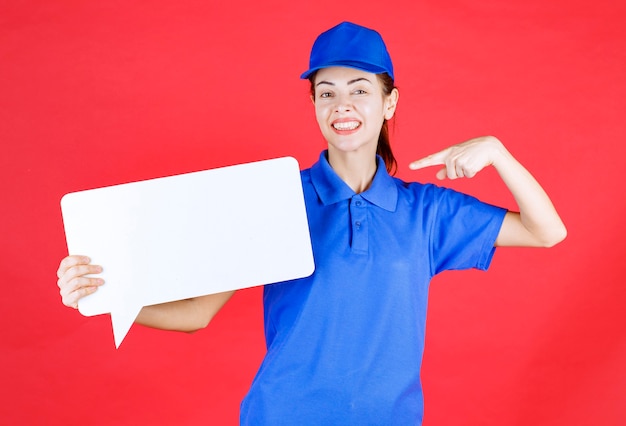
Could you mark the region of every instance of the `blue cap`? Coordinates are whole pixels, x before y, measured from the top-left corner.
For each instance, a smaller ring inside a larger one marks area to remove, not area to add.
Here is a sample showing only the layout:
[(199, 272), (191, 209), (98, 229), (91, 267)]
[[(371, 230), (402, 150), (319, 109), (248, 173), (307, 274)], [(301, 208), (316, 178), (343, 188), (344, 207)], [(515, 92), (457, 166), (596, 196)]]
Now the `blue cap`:
[(308, 78), (311, 74), (320, 69), (335, 66), (340, 66), (354, 68), (375, 74), (386, 73), (393, 79), (394, 78), (392, 61), (382, 38), (379, 33), (371, 29), (349, 22), (344, 22), (319, 35), (315, 41), (310, 56), (309, 69), (301, 75), (302, 80)]

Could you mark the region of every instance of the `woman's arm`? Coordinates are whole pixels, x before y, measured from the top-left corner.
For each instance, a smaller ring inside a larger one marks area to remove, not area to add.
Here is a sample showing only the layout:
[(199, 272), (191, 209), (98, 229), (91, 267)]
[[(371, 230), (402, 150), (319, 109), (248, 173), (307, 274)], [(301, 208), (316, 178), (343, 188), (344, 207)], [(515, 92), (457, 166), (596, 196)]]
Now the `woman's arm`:
[(232, 291), (220, 293), (167, 303), (143, 307), (135, 321), (137, 323), (146, 326), (159, 329), (186, 332), (194, 332), (206, 327), (212, 319), (232, 296), (236, 292)]
[(514, 197), (519, 207), (519, 213), (508, 212), (496, 241), (496, 246), (551, 247), (564, 239), (567, 233), (566, 229), (547, 194), (535, 179), (509, 152), (498, 139), (492, 136), (486, 136), (473, 139), (451, 147), (410, 164), (411, 170), (437, 165), (445, 166), (436, 175), (440, 179), (447, 177), (451, 179), (466, 177), (470, 178), (487, 166), (492, 165), (498, 172), (503, 181)]
[[(193, 332), (206, 327), (216, 314), (233, 295), (234, 291), (221, 293), (184, 300), (143, 307), (135, 322), (149, 327), (168, 330), (187, 332)], [(61, 261), (57, 274), (58, 278), (58, 283), (63, 304), (69, 307), (77, 309), (79, 299), (95, 292), (105, 282), (100, 278), (86, 275), (102, 273), (102, 268), (98, 265), (92, 265), (89, 258), (85, 256), (68, 256)]]

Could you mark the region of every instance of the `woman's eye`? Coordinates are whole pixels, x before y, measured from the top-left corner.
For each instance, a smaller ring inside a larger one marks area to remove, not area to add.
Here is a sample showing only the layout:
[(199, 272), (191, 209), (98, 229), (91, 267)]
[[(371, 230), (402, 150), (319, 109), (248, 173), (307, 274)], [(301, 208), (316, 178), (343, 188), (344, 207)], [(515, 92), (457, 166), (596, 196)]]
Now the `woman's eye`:
[(327, 98), (331, 96), (331, 93), (329, 92), (323, 92), (320, 94), (320, 98)]
[(364, 94), (368, 93), (366, 91), (361, 89), (358, 89), (354, 91), (354, 94), (361, 95), (359, 94)]

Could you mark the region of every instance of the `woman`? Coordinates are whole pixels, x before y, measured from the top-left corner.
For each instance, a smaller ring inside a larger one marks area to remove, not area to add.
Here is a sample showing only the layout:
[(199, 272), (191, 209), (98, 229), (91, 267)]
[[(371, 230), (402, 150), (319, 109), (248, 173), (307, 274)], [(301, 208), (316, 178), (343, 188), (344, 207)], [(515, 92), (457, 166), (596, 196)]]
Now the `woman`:
[[(545, 192), (530, 174), (510, 154), (497, 138), (489, 136), (472, 139), (410, 164), (413, 169), (441, 164), (438, 178), (472, 177), (486, 166), (493, 165), (517, 201), (519, 214), (480, 202), (475, 198), (436, 186), (403, 182), (390, 176), (396, 164), (388, 141), (387, 122), (394, 117), (400, 94), (393, 84), (393, 66), (381, 36), (374, 31), (351, 23), (343, 23), (321, 34), (313, 45), (309, 69), (301, 76), (311, 81), (311, 95), (319, 127), (329, 146), (315, 165), (301, 173), (316, 266), (313, 276), (293, 281), (268, 285), (264, 289), (265, 329), (268, 352), (241, 407), (241, 423), (254, 425), (369, 424), (422, 424), (423, 401), (419, 374), (423, 350), (428, 284), (434, 275), (446, 269), (488, 268), (496, 246), (552, 246), (565, 238), (566, 229)], [(143, 308), (136, 322), (152, 327), (170, 330), (191, 331), (205, 327), (233, 293), (229, 292)], [(79, 299), (97, 290), (103, 280), (84, 276), (102, 271), (84, 256), (69, 256), (60, 263), (58, 281), (64, 305), (76, 308)]]

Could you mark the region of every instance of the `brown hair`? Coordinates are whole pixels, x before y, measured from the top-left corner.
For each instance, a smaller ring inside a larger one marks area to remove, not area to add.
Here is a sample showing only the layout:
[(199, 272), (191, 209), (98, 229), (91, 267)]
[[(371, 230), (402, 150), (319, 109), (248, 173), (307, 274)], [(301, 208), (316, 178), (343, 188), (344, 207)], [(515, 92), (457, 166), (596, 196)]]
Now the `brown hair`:
[[(384, 119), (379, 136), (377, 148), (377, 155), (381, 156), (385, 163), (387, 171), (390, 175), (394, 175), (397, 170), (397, 162), (393, 154), (390, 143), (388, 120)], [(386, 73), (377, 74), (376, 76), (381, 84), (384, 95), (389, 96), (395, 87), (394, 80)], [(307, 77), (311, 84), (310, 89), (311, 95), (315, 97), (315, 87), (314, 83), (316, 72)]]
[[(377, 154), (381, 156), (385, 163), (387, 170), (390, 175), (394, 175), (397, 169), (397, 162), (393, 154), (390, 143), (388, 120), (385, 119), (381, 128), (378, 141), (377, 150)], [(376, 74), (382, 86), (385, 96), (389, 96), (395, 87), (393, 79), (386, 73)]]

